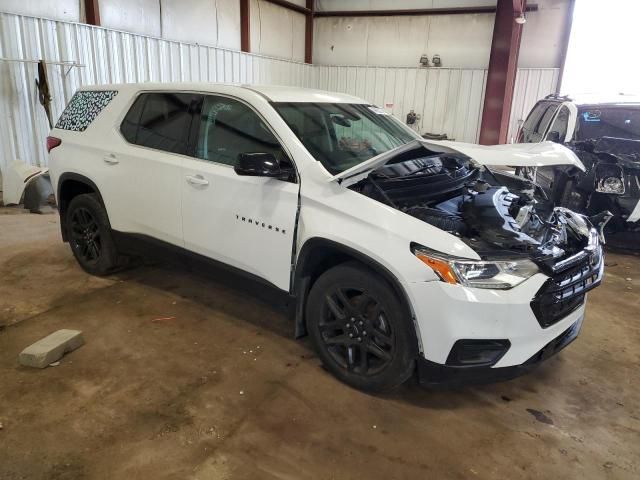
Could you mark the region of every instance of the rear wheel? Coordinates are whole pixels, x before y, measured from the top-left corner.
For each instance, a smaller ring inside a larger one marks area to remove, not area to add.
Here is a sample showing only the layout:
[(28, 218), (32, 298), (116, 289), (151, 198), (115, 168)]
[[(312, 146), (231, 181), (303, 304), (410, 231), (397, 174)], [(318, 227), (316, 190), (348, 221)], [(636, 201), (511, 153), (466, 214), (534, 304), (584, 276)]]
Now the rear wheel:
[(94, 194), (82, 194), (73, 198), (70, 203), (65, 216), (67, 232), (71, 249), (80, 266), (87, 272), (94, 275), (106, 275), (112, 272), (118, 265), (118, 257), (106, 211)]
[(342, 381), (358, 389), (369, 391), (385, 391), (401, 385), (412, 375), (414, 368), (415, 342), (410, 329), (410, 316), (407, 309), (394, 293), (390, 285), (373, 272), (355, 263), (348, 262), (335, 267), (322, 274), (312, 287), (307, 304), (306, 313), (308, 330), (318, 354), (326, 368)]

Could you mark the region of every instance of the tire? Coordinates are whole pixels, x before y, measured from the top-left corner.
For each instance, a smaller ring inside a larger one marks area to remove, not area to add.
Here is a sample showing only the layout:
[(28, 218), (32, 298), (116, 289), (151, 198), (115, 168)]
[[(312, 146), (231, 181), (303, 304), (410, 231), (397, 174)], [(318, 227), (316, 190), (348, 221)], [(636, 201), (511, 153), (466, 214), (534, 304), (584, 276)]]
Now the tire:
[(414, 372), (417, 345), (408, 308), (398, 299), (391, 286), (377, 274), (355, 262), (348, 262), (334, 267), (322, 274), (312, 286), (306, 306), (307, 328), (315, 349), (326, 369), (343, 382), (357, 389), (372, 392), (379, 392), (391, 390), (403, 384)]
[(117, 253), (106, 211), (97, 198), (95, 194), (81, 194), (72, 199), (65, 215), (65, 222), (70, 246), (74, 256), (82, 268), (89, 274), (103, 276), (113, 272), (119, 266)]

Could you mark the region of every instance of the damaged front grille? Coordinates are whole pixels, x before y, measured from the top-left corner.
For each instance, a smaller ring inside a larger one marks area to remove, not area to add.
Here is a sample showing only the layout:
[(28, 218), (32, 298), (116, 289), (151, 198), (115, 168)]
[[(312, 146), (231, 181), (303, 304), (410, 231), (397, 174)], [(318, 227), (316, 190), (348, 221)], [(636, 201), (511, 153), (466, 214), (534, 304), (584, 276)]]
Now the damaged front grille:
[(600, 284), (603, 274), (603, 262), (601, 246), (597, 243), (574, 257), (571, 262), (560, 262), (554, 270), (553, 276), (546, 281), (537, 293), (531, 303), (531, 307), (541, 327), (546, 328), (556, 323), (580, 307), (584, 302), (586, 293)]

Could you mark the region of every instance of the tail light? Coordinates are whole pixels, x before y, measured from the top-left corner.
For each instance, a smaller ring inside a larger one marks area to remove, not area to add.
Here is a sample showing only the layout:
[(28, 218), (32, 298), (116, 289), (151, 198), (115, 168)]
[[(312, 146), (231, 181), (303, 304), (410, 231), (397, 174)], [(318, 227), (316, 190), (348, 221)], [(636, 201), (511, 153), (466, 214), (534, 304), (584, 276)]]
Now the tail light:
[(56, 137), (48, 136), (46, 140), (46, 146), (48, 154), (52, 149), (53, 149), (57, 147), (62, 143), (61, 139), (60, 139)]

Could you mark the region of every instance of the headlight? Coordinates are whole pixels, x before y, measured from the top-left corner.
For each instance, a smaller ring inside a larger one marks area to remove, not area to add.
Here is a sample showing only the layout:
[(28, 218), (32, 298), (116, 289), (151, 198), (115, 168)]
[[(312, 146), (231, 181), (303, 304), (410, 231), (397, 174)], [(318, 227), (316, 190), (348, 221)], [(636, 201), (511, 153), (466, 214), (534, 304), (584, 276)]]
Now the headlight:
[(416, 247), (412, 249), (415, 256), (435, 271), (442, 281), (452, 284), (460, 284), (469, 287), (491, 289), (509, 289), (514, 287), (536, 274), (539, 270), (536, 264), (527, 259), (517, 259), (493, 261), (480, 261), (466, 260), (448, 256), (423, 247)]
[(624, 177), (624, 173), (623, 169), (620, 165), (607, 163), (600, 163), (595, 166), (595, 188), (597, 192), (608, 194), (614, 194), (621, 195), (625, 193)]
[(625, 194), (625, 189), (624, 184), (621, 178), (611, 176), (598, 180), (596, 188), (596, 191), (601, 193), (616, 194)]

